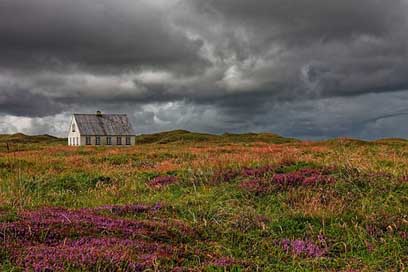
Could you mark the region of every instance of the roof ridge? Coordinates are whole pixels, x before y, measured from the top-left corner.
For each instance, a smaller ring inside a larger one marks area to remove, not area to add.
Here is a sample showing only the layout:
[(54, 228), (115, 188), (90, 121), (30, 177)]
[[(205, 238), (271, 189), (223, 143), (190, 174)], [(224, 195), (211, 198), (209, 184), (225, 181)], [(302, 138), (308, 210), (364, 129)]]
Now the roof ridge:
[[(118, 113), (104, 113), (102, 114), (100, 115), (126, 115), (128, 114)], [(73, 115), (89, 115), (96, 116), (96, 114), (84, 113), (73, 113)]]
[(134, 133), (132, 125), (127, 114), (104, 114), (101, 116), (94, 114), (73, 114), (74, 117), (78, 126), (78, 130), (84, 135), (134, 135)]

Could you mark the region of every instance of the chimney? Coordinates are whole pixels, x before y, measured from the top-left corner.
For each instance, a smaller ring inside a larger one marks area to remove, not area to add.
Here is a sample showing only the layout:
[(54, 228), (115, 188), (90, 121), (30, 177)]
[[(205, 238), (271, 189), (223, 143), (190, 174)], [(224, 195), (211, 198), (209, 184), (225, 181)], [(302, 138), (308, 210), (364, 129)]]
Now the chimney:
[(96, 113), (96, 117), (97, 116), (101, 117), (102, 115), (101, 111), (98, 110)]

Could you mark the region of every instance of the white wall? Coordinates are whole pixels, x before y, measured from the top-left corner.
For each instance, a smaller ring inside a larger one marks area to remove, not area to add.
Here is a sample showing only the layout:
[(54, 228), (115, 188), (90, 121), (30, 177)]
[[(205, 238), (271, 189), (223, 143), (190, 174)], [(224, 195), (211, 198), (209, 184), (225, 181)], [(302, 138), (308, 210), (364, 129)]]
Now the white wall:
[[(111, 137), (111, 146), (129, 146), (130, 145), (126, 145), (126, 136), (121, 136), (122, 142), (122, 144), (121, 145), (117, 145), (117, 136), (110, 136)], [(103, 146), (110, 146), (110, 145), (107, 145), (107, 138), (108, 136), (99, 136), (100, 138), (100, 145)], [(96, 136), (90, 136), (91, 138), (91, 144), (89, 144), (93, 146), (96, 145)], [(82, 145), (86, 145), (86, 136), (81, 136), (81, 141)], [(131, 138), (131, 142), (130, 146), (135, 145), (135, 136), (130, 136)]]
[[(73, 146), (79, 146), (84, 143), (81, 138), (76, 121), (74, 117), (72, 117), (69, 128), (68, 137), (68, 145)], [(72, 131), (72, 126), (75, 125), (75, 132)]]

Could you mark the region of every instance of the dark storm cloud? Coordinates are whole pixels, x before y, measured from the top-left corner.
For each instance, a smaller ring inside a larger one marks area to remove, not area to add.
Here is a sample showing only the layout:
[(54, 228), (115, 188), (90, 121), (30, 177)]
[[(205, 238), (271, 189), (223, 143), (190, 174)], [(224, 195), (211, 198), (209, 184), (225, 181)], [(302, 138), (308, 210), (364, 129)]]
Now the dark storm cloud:
[(377, 0), (362, 0), (358, 1), (348, 0), (339, 1), (331, 0), (298, 1), (290, 0), (260, 0), (256, 1), (236, 0), (199, 0), (190, 2), (197, 10), (214, 18), (218, 18), (227, 25), (241, 26), (256, 34), (262, 33), (264, 41), (272, 41), (269, 39), (276, 39), (300, 45), (309, 42), (348, 39), (356, 35), (367, 34), (377, 36), (386, 35), (390, 29), (404, 22), (406, 3), (402, 0), (389, 1)]
[(16, 116), (25, 116), (40, 117), (52, 115), (60, 112), (64, 109), (63, 105), (55, 103), (47, 97), (41, 94), (36, 94), (29, 90), (21, 88), (17, 86), (11, 86), (7, 87), (3, 86), (0, 86), (0, 113), (6, 114), (10, 114)]
[[(408, 133), (397, 126), (397, 121), (406, 117), (403, 104), (408, 101), (405, 93), (408, 88), (408, 38), (407, 0), (359, 0), (256, 0), (120, 0), (116, 1), (98, 0), (3, 0), (0, 4), (0, 112), (8, 115), (33, 117), (52, 116), (30, 122), (35, 132), (41, 129), (54, 132), (61, 129), (48, 125), (54, 115), (59, 120), (73, 111), (87, 112), (96, 110), (128, 112), (142, 133), (177, 128), (218, 132), (233, 132), (269, 130), (291, 136), (312, 137), (329, 137), (341, 135), (351, 135), (369, 138), (384, 135), (393, 130), (400, 136)], [(0, 130), (5, 131), (5, 122), (0, 122)]]
[(1, 37), (0, 50), (1, 66), (34, 69), (52, 69), (63, 70), (70, 66), (74, 69), (106, 70), (113, 73), (127, 69), (135, 69), (145, 66), (178, 68), (184, 70), (198, 68), (205, 62), (196, 54), (201, 46), (201, 41), (197, 39), (190, 39), (183, 33), (169, 26), (165, 11), (140, 1), (122, 0), (115, 1), (101, 0), (92, 1), (82, 0), (5, 0), (0, 3), (0, 33)]
[[(408, 65), (405, 60), (408, 56), (408, 45), (405, 33), (408, 29), (406, 16), (407, 12), (407, 4), (405, 0), (389, 1), (362, 0), (330, 1), (325, 0), (309, 1), (265, 0), (256, 1), (234, 0), (221, 0), (219, 1), (189, 1), (190, 6), (198, 13), (202, 14), (202, 21), (217, 22), (218, 26), (215, 31), (202, 30), (203, 36), (218, 41), (215, 45), (221, 59), (232, 55), (239, 60), (238, 67), (245, 61), (253, 62), (252, 66), (241, 68), (243, 74), (257, 82), (259, 87), (275, 96), (283, 91), (289, 97), (355, 95), (370, 92), (382, 92), (406, 89), (408, 85), (405, 75), (408, 70)], [(185, 19), (186, 24), (191, 24), (191, 20)]]

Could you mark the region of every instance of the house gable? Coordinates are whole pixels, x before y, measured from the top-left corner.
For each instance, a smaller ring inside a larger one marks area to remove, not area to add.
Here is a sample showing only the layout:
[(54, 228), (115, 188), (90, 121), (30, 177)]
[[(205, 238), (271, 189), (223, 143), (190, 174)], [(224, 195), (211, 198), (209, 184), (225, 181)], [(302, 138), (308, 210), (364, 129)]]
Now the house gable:
[(68, 137), (80, 137), (81, 135), (78, 125), (74, 116), (73, 116), (71, 120), (69, 128)]
[(75, 116), (73, 116), (70, 123), (69, 127), (68, 136), (68, 145), (71, 145), (76, 146), (81, 145), (81, 135)]

